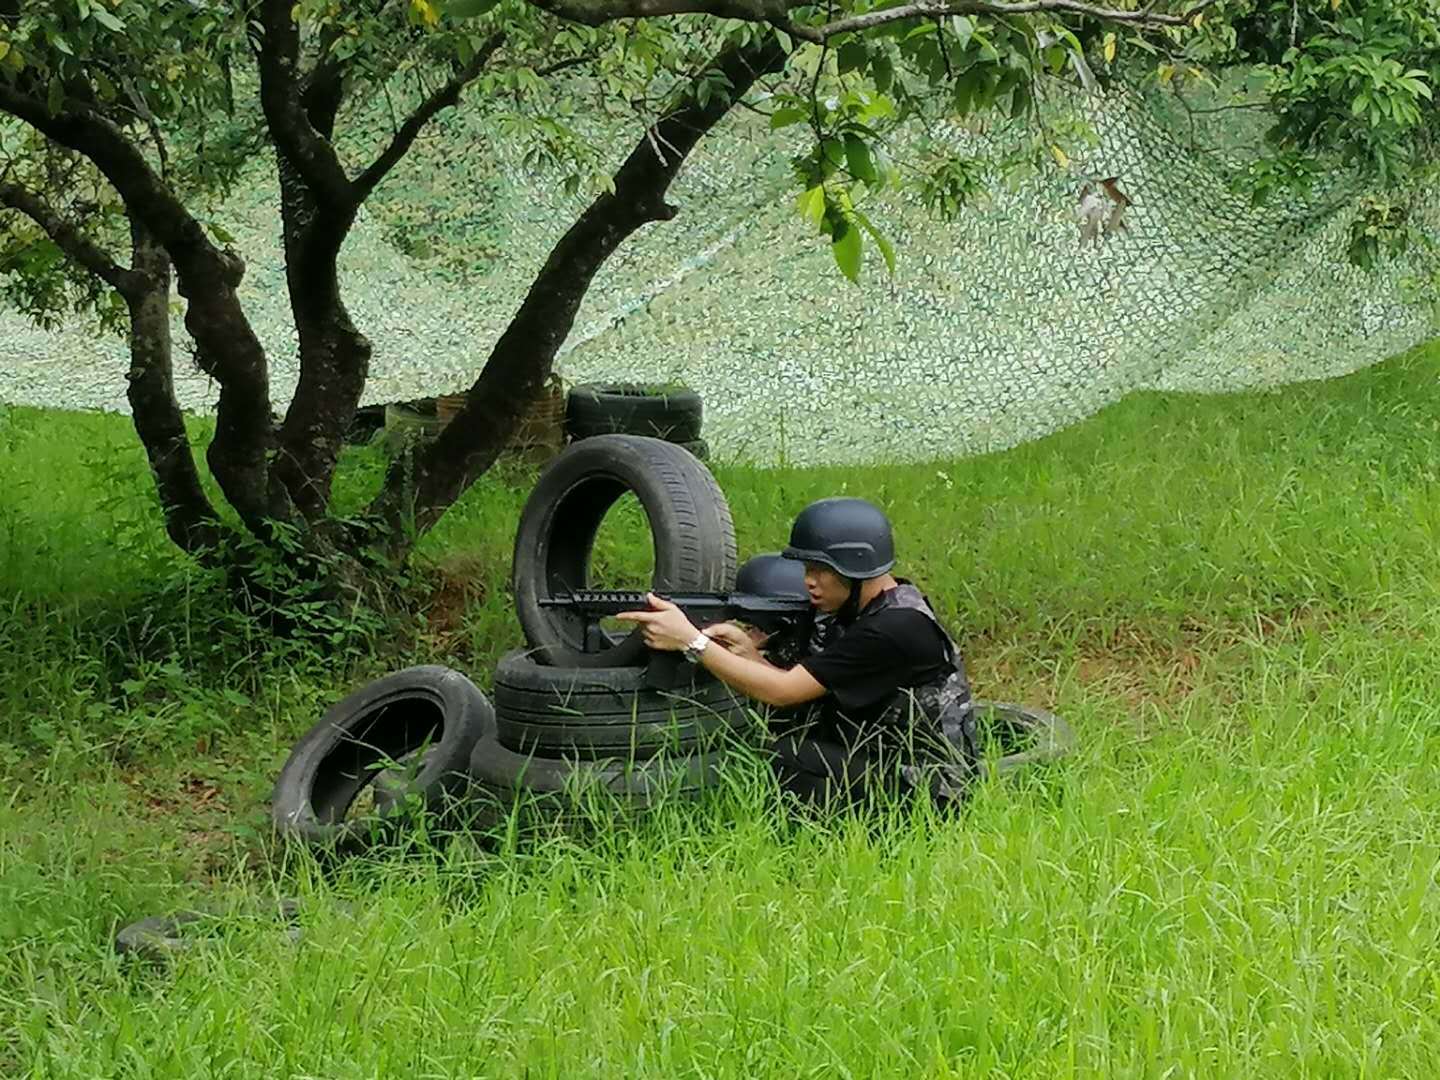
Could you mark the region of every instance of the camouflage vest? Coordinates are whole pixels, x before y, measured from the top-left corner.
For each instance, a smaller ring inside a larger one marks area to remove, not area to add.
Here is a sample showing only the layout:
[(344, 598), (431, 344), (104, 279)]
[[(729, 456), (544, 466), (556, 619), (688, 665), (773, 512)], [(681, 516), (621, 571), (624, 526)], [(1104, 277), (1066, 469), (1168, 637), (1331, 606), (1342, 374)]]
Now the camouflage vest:
[(919, 686), (902, 688), (880, 717), (878, 726), (891, 732), (902, 732), (909, 745), (900, 768), (902, 779), (912, 786), (927, 786), (938, 800), (960, 798), (979, 766), (979, 749), (974, 720), (972, 696), (960, 651), (919, 589), (903, 578), (898, 586), (880, 596), (865, 614), (891, 609), (915, 610), (926, 616), (942, 635), (948, 669), (935, 679)]

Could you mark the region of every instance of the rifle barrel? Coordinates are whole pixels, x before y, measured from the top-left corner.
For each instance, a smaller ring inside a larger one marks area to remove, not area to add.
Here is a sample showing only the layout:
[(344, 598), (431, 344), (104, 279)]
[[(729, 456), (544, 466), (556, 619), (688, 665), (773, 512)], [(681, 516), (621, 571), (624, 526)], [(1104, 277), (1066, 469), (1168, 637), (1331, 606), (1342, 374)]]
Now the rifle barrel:
[[(770, 596), (736, 593), (655, 593), (683, 609), (726, 608), (757, 613), (801, 613), (812, 607), (807, 596)], [(648, 606), (645, 592), (629, 590), (576, 590), (566, 595), (539, 598), (540, 607), (563, 607), (596, 614), (615, 613), (632, 610), (643, 610)]]

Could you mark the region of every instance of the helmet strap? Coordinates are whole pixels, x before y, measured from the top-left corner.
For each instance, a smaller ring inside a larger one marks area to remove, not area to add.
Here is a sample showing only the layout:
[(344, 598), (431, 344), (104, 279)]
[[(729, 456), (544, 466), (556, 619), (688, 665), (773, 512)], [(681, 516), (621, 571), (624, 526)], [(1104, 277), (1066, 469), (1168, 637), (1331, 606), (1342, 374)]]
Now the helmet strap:
[(847, 624), (851, 622), (858, 616), (860, 608), (860, 595), (863, 582), (858, 578), (850, 578), (850, 590), (847, 598), (837, 613), (837, 620), (842, 624)]

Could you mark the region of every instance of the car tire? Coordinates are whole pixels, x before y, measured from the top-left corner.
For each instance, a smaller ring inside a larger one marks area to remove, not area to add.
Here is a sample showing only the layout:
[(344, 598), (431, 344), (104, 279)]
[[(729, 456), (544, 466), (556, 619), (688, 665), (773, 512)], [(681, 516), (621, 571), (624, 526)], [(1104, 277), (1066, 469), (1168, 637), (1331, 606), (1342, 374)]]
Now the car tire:
[(648, 436), (678, 443), (692, 442), (700, 438), (703, 419), (703, 406), (699, 395), (693, 390), (683, 389), (657, 394), (637, 384), (584, 384), (571, 389), (566, 400), (566, 430), (576, 440), (609, 434), (624, 434)]
[(973, 703), (977, 714), (977, 726), (982, 744), (993, 742), (998, 744), (1000, 755), (987, 760), (986, 769), (995, 776), (1007, 776), (1028, 768), (1057, 761), (1069, 755), (1075, 748), (1076, 738), (1069, 724), (1058, 716), (1045, 710), (1014, 703), (977, 700)]
[(656, 563), (651, 587), (660, 591), (725, 591), (732, 587), (736, 566), (736, 545), (731, 514), (722, 491), (705, 465), (683, 448), (660, 439), (631, 435), (603, 435), (573, 443), (545, 469), (527, 501), (516, 534), (512, 572), (514, 603), (527, 642), (541, 661), (559, 667), (628, 667), (645, 663), (648, 651), (638, 630), (623, 636), (617, 634), (595, 651), (585, 650), (583, 618), (540, 606), (540, 600), (589, 586), (589, 562), (594, 540), (607, 511), (627, 490), (636, 494), (650, 522)]
[[(298, 741), (277, 778), (272, 798), (272, 822), (280, 836), (318, 847), (350, 848), (377, 830), (384, 832), (406, 819), (412, 806), (437, 813), (466, 788), (470, 753), (479, 739), (494, 730), (494, 713), (484, 694), (465, 675), (445, 667), (426, 665), (404, 669), (363, 686), (329, 708), (322, 719)], [(374, 818), (351, 815), (360, 795), (378, 782), (382, 788)], [(412, 759), (411, 767), (402, 771), (386, 763)]]
[(508, 750), (551, 757), (647, 759), (662, 751), (691, 751), (716, 746), (751, 721), (745, 697), (696, 667), (690, 682), (666, 690), (647, 687), (645, 668), (561, 668), (538, 664), (521, 650), (504, 655), (496, 669), (493, 689), (497, 737)]
[(472, 795), (498, 802), (502, 812), (520, 796), (528, 795), (558, 810), (581, 802), (589, 791), (615, 798), (630, 808), (647, 808), (666, 798), (693, 798), (716, 784), (725, 754), (721, 752), (657, 756), (641, 762), (612, 759), (584, 760), (526, 754), (507, 749), (493, 735), (477, 743), (472, 752), (470, 764)]

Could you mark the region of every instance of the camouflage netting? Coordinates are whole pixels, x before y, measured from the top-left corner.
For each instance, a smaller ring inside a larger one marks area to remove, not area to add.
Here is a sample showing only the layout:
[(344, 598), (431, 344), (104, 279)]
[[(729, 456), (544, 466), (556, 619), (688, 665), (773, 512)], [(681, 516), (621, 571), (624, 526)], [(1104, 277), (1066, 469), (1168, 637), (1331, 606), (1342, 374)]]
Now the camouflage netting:
[[(1305, 201), (1258, 208), (1230, 192), (1217, 157), (1139, 99), (1114, 94), (1075, 100), (1093, 122), (1099, 143), (1075, 159), (1073, 172), (1049, 171), (969, 208), (952, 224), (935, 219), (913, 194), (888, 194), (866, 208), (900, 252), (893, 283), (872, 247), (860, 288), (849, 284), (797, 215), (788, 161), (804, 132), (788, 145), (753, 114), (738, 112), (701, 147), (672, 193), (683, 214), (634, 237), (599, 274), (558, 364), (567, 380), (680, 381), (700, 389), (706, 404), (706, 436), (721, 458), (802, 463), (924, 459), (991, 450), (1041, 436), (1137, 389), (1228, 390), (1330, 376), (1368, 365), (1434, 333), (1427, 308), (1406, 301), (1402, 285), (1411, 268), (1396, 262), (1370, 274), (1346, 265), (1341, 252), (1359, 197), (1340, 177)], [(435, 139), (383, 199), (367, 209), (345, 255), (352, 312), (377, 345), (367, 402), (461, 390), (478, 370), (550, 246), (578, 211), (552, 177), (535, 177), (474, 113), (446, 118), (455, 138)], [(124, 409), (124, 349), (77, 329), (46, 335), (7, 315), (0, 342), (0, 401)], [(264, 172), (228, 227), (251, 263), (243, 293), (273, 358), (273, 393), (283, 406), (297, 378), (269, 175)], [(1083, 243), (1076, 210), (1081, 174), (1116, 177), (1131, 199), (1125, 231)], [(212, 409), (217, 389), (182, 361), (176, 377), (185, 407)], [(994, 151), (1004, 134), (955, 128), (945, 134), (960, 154)]]

